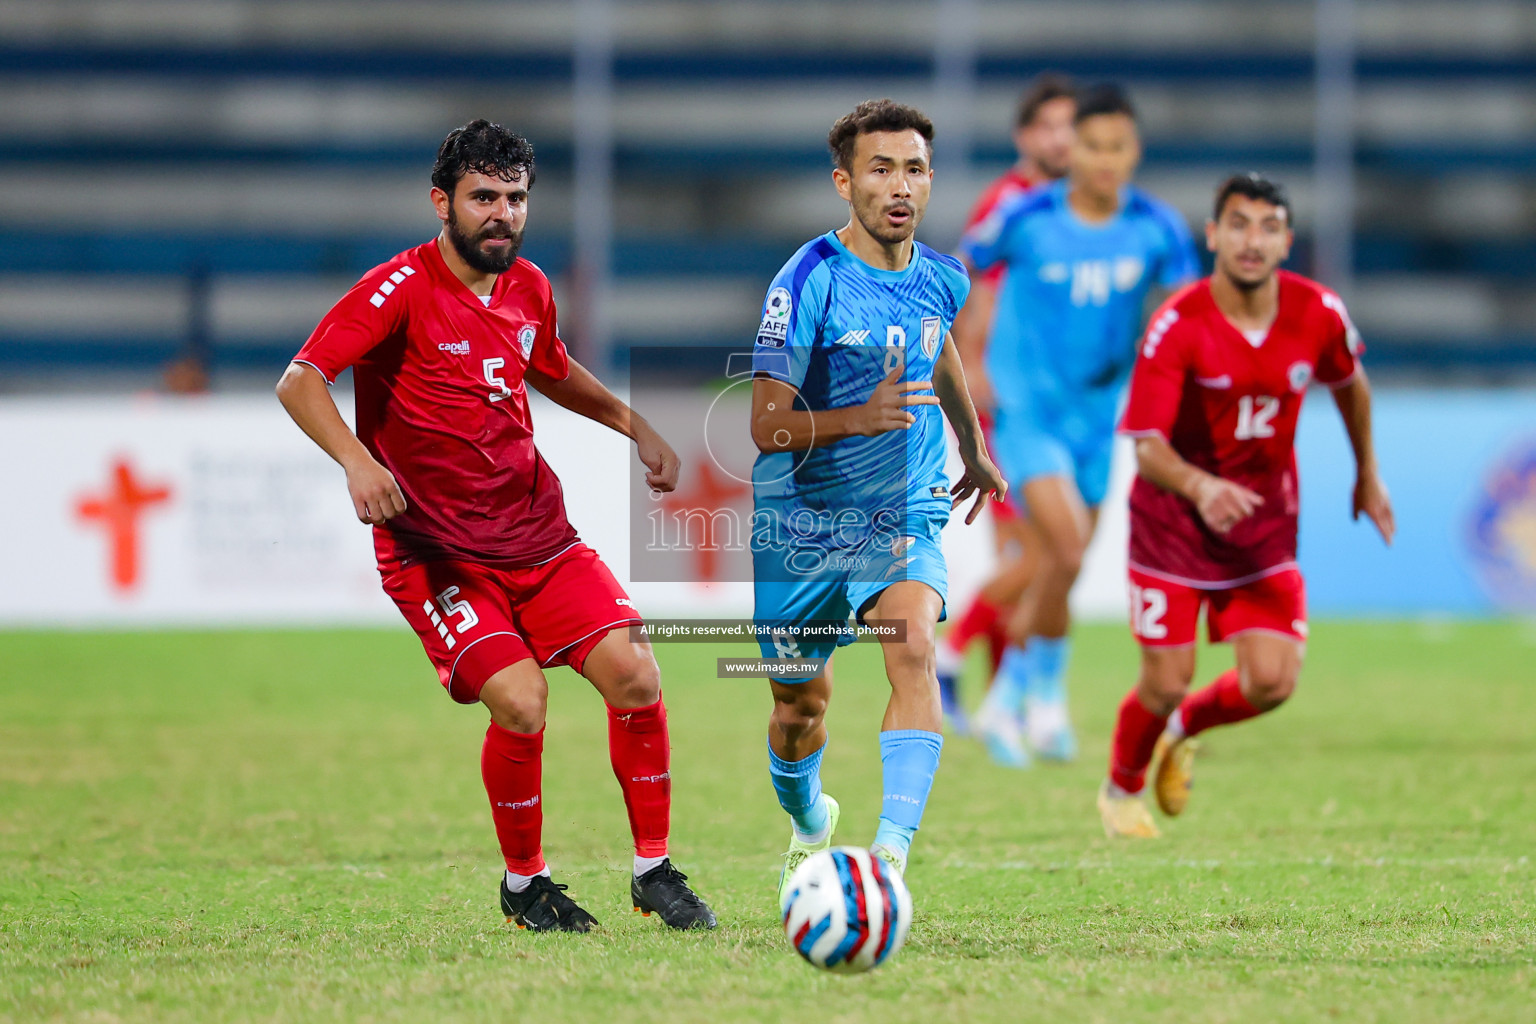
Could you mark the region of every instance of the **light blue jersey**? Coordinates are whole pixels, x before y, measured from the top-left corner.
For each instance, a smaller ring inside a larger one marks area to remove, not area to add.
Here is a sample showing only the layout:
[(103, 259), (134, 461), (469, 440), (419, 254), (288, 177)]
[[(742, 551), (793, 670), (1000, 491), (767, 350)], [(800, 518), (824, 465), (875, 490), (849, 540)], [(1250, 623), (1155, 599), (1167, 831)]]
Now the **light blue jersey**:
[[(800, 248), (770, 285), (754, 350), (754, 371), (795, 385), (807, 409), (822, 410), (862, 404), (891, 369), (902, 366), (902, 380), (931, 380), (945, 338), (969, 290), (969, 278), (959, 261), (917, 242), (909, 265), (899, 272), (875, 269), (849, 252), (831, 231)], [(760, 454), (754, 468), (754, 493), (757, 504), (785, 502), (810, 509), (900, 509), (909, 514), (933, 514), (947, 519), (949, 508), (942, 413), (936, 405), (910, 406), (917, 421), (909, 429), (847, 439), (805, 451)]]
[[(897, 579), (921, 578), (943, 595), (947, 585), (937, 537), (950, 512), (943, 416), (938, 405), (909, 406), (917, 421), (909, 428), (867, 437), (851, 437), (808, 450), (760, 453), (754, 467), (753, 549), (758, 621), (791, 623), (813, 618), (847, 619)], [(818, 411), (863, 404), (894, 367), (902, 380), (931, 380), (949, 329), (969, 290), (969, 278), (959, 261), (917, 242), (909, 265), (901, 271), (879, 270), (858, 259), (830, 232), (804, 245), (785, 265), (769, 288), (754, 349), (753, 372), (795, 385), (805, 409)], [(812, 658), (810, 650), (779, 653)]]
[[(1009, 444), (1005, 432), (1039, 434), (1054, 438), (1078, 464), (1096, 463), (1087, 476), (1108, 478), (1108, 456), (1119, 398), (1133, 365), (1148, 291), (1154, 285), (1171, 288), (1198, 277), (1200, 270), (1189, 231), (1177, 210), (1135, 187), (1124, 188), (1118, 212), (1104, 224), (1088, 224), (1069, 207), (1066, 180), (1020, 194), (1002, 204), (964, 235), (960, 250), (979, 270), (1006, 263), (988, 344), (986, 366), (997, 401), (999, 447), (1010, 482), (1016, 485), (1036, 474), (1039, 445)], [(1083, 494), (1093, 505), (1102, 499), (1102, 489), (1089, 482)]]

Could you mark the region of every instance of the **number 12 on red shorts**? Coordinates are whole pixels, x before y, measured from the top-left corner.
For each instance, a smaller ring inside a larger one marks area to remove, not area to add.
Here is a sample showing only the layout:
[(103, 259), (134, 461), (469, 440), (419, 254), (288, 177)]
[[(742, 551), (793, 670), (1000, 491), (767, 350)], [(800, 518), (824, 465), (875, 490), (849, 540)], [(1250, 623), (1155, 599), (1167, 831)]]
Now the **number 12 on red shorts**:
[(1307, 635), (1304, 582), (1300, 571), (1293, 564), (1254, 578), (1236, 582), (1193, 585), (1194, 581), (1177, 581), (1133, 568), (1129, 569), (1129, 606), (1131, 631), (1140, 644), (1147, 646), (1184, 646), (1194, 644), (1201, 608), (1205, 609), (1208, 638), (1212, 642), (1224, 642), (1241, 633), (1259, 631), (1280, 634), (1304, 643)]

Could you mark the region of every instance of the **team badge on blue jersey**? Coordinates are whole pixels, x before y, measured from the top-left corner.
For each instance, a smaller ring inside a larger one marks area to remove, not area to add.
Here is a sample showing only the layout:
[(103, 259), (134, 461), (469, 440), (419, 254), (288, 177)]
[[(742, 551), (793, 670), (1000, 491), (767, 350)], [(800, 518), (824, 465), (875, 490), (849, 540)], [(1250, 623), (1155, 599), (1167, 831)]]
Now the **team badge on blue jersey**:
[(940, 317), (923, 317), (921, 321), (921, 347), (925, 356), (932, 358), (936, 355), (943, 331), (942, 321)]

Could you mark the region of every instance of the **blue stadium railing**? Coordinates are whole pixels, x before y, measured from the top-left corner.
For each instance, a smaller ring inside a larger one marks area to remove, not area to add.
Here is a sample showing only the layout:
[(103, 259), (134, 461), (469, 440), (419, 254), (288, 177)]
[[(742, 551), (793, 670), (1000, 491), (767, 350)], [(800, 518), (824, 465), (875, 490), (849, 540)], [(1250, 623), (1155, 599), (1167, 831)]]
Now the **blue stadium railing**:
[[(131, 74), (167, 77), (370, 79), (385, 81), (569, 81), (573, 59), (566, 50), (442, 49), (263, 46), (63, 45), (0, 44), (0, 74), (48, 75)], [(814, 50), (756, 46), (667, 52), (619, 50), (613, 67), (617, 82), (724, 80), (793, 81), (874, 78), (931, 79), (934, 72), (932, 47), (900, 51)], [(1209, 52), (1077, 53), (1062, 50), (981, 56), (976, 66), (979, 79), (1020, 81), (1046, 67), (1082, 77), (1174, 81), (1213, 79), (1252, 81), (1310, 80), (1315, 65), (1310, 52), (1222, 49)], [(1357, 74), (1363, 82), (1387, 79), (1520, 79), (1536, 75), (1536, 54), (1445, 55), (1436, 53), (1379, 55), (1365, 52), (1356, 61)]]
[[(349, 280), (423, 239), (417, 234), (274, 236), (206, 233), (117, 232), (74, 237), (47, 232), (0, 231), (0, 274), (32, 274), (137, 276), (186, 281), (191, 312), (184, 326), (172, 332), (115, 333), (108, 337), (60, 336), (36, 337), (0, 336), (0, 367), (39, 368), (87, 365), (103, 368), (154, 368), (186, 351), (194, 338), (213, 369), (280, 369), (302, 339), (236, 333), (210, 335), (206, 330), (205, 284), (218, 278), (317, 275)], [(691, 277), (701, 289), (722, 277), (769, 280), (793, 248), (793, 242), (648, 237), (618, 240), (611, 265), (617, 278)], [(1400, 272), (1471, 272), (1512, 282), (1525, 281), (1536, 264), (1536, 240), (1457, 242), (1367, 234), (1356, 247), (1356, 267), (1361, 274)], [(1419, 337), (1395, 337), (1369, 332), (1373, 366), (1434, 371), (1457, 367), (1499, 371), (1513, 367), (1536, 370), (1536, 338), (1521, 335), (1466, 337), (1450, 343)], [(572, 251), (564, 238), (531, 238), (524, 252), (554, 277), (565, 273)], [(732, 346), (734, 340), (706, 331), (671, 336), (674, 347), (712, 349)], [(1299, 239), (1290, 264), (1304, 271), (1310, 263), (1308, 239)], [(620, 337), (613, 369), (626, 369), (625, 339)], [(712, 365), (714, 355), (700, 351), (701, 362)], [(657, 369), (652, 361), (636, 369)], [(655, 341), (635, 341), (653, 348)], [(693, 358), (680, 352), (683, 364)]]
[[(0, 229), (0, 273), (183, 275), (199, 270), (216, 275), (327, 275), (353, 278), (425, 238), (420, 234), (273, 235), (141, 231), (93, 232), (85, 236), (42, 231)], [(1450, 239), (1377, 232), (1358, 236), (1354, 263), (1358, 273), (1465, 273), (1511, 282), (1526, 280), (1536, 268), (1536, 238), (1490, 239)], [(684, 275), (770, 278), (800, 240), (645, 236), (617, 239), (611, 267), (619, 277)], [(553, 276), (565, 272), (572, 254), (567, 239), (532, 233), (524, 253)], [(1293, 251), (1291, 265), (1304, 269), (1311, 263), (1309, 238), (1300, 236)]]
[[(178, 167), (199, 166), (410, 168), (425, 169), (431, 165), (439, 139), (377, 144), (337, 143), (252, 143), (197, 139), (28, 140), (0, 138), (0, 167), (32, 164)], [(759, 169), (770, 160), (776, 167), (801, 170), (828, 167), (827, 149), (818, 140), (789, 142), (641, 145), (622, 142), (615, 147), (615, 163), (629, 174), (673, 174), (681, 172), (729, 175), (733, 168)], [(1465, 170), (1528, 171), (1536, 167), (1536, 139), (1519, 142), (1456, 142), (1438, 143), (1361, 141), (1355, 150), (1359, 168), (1419, 176)], [(1281, 140), (1272, 142), (1153, 139), (1145, 147), (1145, 167), (1155, 170), (1190, 165), (1245, 168), (1295, 168), (1308, 172), (1313, 153), (1310, 142)], [(572, 148), (566, 141), (535, 141), (540, 168), (560, 173), (570, 169)], [(971, 155), (977, 163), (1007, 165), (1010, 151), (997, 145), (976, 146)]]

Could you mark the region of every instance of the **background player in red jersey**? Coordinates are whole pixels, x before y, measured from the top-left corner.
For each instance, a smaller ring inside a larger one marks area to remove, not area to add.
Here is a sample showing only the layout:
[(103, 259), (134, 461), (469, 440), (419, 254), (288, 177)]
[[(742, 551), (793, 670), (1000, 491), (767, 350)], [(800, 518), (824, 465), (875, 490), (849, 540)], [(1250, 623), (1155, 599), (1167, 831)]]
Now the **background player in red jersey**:
[[(1214, 274), (1174, 295), (1151, 320), (1134, 371), (1121, 431), (1135, 438), (1139, 475), (1131, 494), (1130, 583), (1132, 630), (1142, 648), (1140, 677), (1120, 707), (1111, 751), (1110, 774), (1097, 801), (1108, 834), (1154, 838), (1159, 833), (1139, 795), (1154, 754), (1158, 762), (1155, 789), (1159, 805), (1169, 816), (1182, 812), (1188, 797), (1194, 736), (1205, 729), (1246, 719), (1275, 708), (1292, 694), (1303, 659), (1306, 631), (1303, 581), (1296, 564), (1298, 485), (1293, 439), (1304, 394), (1312, 379), (1330, 387), (1348, 433), (1357, 468), (1352, 514), (1366, 514), (1389, 545), (1395, 529), (1390, 499), (1378, 473), (1371, 435), (1369, 384), (1358, 362), (1359, 339), (1338, 296), (1305, 277), (1278, 270), (1292, 243), (1289, 203), (1280, 187), (1256, 174), (1230, 178), (1219, 187), (1205, 239), (1215, 258)], [(1211, 641), (1233, 641), (1237, 667), (1186, 697), (1195, 666), (1196, 623), (1203, 605)]]
[[(567, 519), (560, 482), (534, 446), (526, 384), (569, 409), (633, 438), (653, 489), (671, 491), (679, 473), (677, 455), (651, 427), (568, 355), (560, 339), (549, 281), (534, 264), (518, 258), (534, 176), (533, 147), (502, 126), (478, 119), (447, 135), (432, 173), (431, 201), (443, 227), (439, 236), (369, 271), (327, 314), (278, 383), (278, 396), (297, 424), (344, 468), (357, 516), (374, 527), (376, 554), (384, 588), (421, 639), (445, 689), (457, 702), (485, 704), (492, 715), (481, 754), (482, 774), (506, 867), (500, 899), (507, 918), (534, 930), (587, 931), (598, 922), (551, 881), (542, 850), (541, 768), (547, 691), (542, 667), (567, 664), (591, 681), (607, 704), (610, 758), (627, 806), (635, 847), (632, 904), (677, 928), (714, 927), (716, 918), (666, 857), (670, 814), (670, 747), (658, 669), (648, 643), (631, 639), (627, 626), (640, 621), (629, 598), (597, 554), (580, 541)], [(358, 433), (349, 430), (325, 389), (348, 365), (354, 368)]]
[[(1021, 518), (1012, 498), (990, 504), (999, 566), (937, 645), (938, 676), (945, 715), (958, 733), (969, 731), (958, 686), (967, 647), (977, 638), (987, 639), (994, 674), (1008, 641), (1006, 625), (1013, 606), (1028, 584), (1040, 541), (1027, 519)], [(1036, 77), (1022, 94), (1012, 134), (1018, 161), (986, 188), (973, 207), (965, 225), (968, 230), (986, 219), (996, 207), (1024, 190), (1066, 176), (1075, 132), (1076, 92), (1070, 77), (1048, 71)], [(984, 431), (990, 436), (994, 402), (985, 368), (985, 349), (996, 306), (998, 285), (1008, 269), (1001, 263), (973, 275), (970, 296), (951, 329)]]

